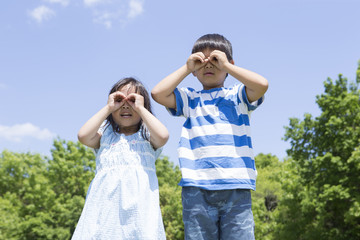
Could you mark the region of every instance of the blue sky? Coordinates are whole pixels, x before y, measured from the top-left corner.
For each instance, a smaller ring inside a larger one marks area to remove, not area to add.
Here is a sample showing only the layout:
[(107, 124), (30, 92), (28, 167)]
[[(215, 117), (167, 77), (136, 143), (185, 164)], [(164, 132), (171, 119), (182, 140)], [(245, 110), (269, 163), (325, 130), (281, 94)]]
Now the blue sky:
[[(206, 33), (221, 33), (232, 42), (235, 64), (261, 74), (269, 80), (269, 89), (264, 103), (252, 115), (251, 119), (254, 153), (270, 153), (284, 159), (289, 143), (282, 140), (290, 117), (303, 118), (304, 112), (317, 116), (320, 112), (315, 102), (316, 95), (323, 93), (323, 82), (329, 77), (335, 80), (340, 72), (352, 82), (355, 78), (357, 63), (360, 58), (360, 0), (260, 0), (256, 1), (232, 0), (216, 1), (208, 0), (156, 1), (142, 0), (14, 0), (1, 2), (0, 12), (0, 151), (6, 149), (17, 152), (29, 152), (49, 155), (54, 137), (77, 142), (77, 131), (90, 117), (106, 104), (108, 92), (113, 84), (122, 77), (133, 76), (144, 82), (149, 91), (163, 78), (184, 64), (196, 39)], [(171, 136), (162, 153), (177, 163), (176, 148), (184, 119), (171, 117), (163, 107), (153, 102), (154, 113), (168, 127)], [(195, 77), (189, 76), (179, 85), (202, 88)], [(231, 86), (237, 82), (232, 77), (228, 77), (224, 86)]]

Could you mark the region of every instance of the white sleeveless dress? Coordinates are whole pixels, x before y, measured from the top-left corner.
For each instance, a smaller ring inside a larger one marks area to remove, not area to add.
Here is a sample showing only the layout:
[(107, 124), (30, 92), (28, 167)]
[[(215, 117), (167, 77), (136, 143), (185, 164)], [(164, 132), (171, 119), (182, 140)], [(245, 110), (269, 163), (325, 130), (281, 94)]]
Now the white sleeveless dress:
[(155, 161), (161, 152), (161, 149), (154, 150), (149, 142), (143, 138), (140, 131), (132, 135), (127, 136), (123, 134), (114, 133), (110, 125), (103, 132), (100, 147), (97, 151), (96, 162), (96, 174), (90, 185), (88, 190), (84, 207), (75, 231), (72, 237), (73, 240), (84, 239), (88, 240), (92, 239), (111, 240), (121, 239), (144, 240), (166, 239), (162, 219), (159, 202), (159, 197), (158, 182), (155, 169)]

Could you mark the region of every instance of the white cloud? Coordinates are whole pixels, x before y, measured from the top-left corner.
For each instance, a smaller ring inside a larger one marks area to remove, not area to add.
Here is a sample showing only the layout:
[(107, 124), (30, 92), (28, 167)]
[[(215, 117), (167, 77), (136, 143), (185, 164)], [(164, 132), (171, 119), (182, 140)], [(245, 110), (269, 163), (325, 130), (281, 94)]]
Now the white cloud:
[(40, 6), (29, 12), (30, 17), (31, 17), (36, 20), (36, 21), (40, 23), (45, 20), (47, 20), (56, 15), (54, 11), (51, 9), (45, 6)]
[(114, 17), (112, 13), (106, 12), (102, 13), (97, 13), (94, 19), (94, 22), (97, 23), (103, 24), (107, 29), (110, 29), (112, 26), (112, 19), (116, 18)]
[[(112, 28), (115, 23), (121, 23), (123, 26), (128, 20), (133, 19), (142, 14), (144, 11), (143, 4), (144, 6), (144, 0), (88, 0), (84, 0), (84, 3), (89, 5), (92, 4), (91, 7), (94, 15), (93, 20), (96, 23), (104, 25), (108, 29)], [(98, 6), (94, 4), (99, 3)]]
[(85, 6), (90, 7), (92, 7), (101, 3), (109, 2), (106, 0), (83, 0), (83, 1), (85, 5)]
[[(126, 24), (130, 20), (135, 18), (144, 13), (144, 4), (145, 0), (82, 0), (84, 6), (92, 12), (93, 16), (93, 22), (99, 24), (104, 25), (107, 29), (111, 29), (115, 23)], [(45, 5), (43, 5), (29, 11), (29, 16), (33, 19), (39, 23), (43, 22), (50, 19), (56, 15), (56, 12), (52, 9)], [(65, 7), (70, 4), (71, 0), (41, 0), (44, 2), (51, 4), (60, 4)]]
[(143, 13), (144, 9), (143, 8), (144, 2), (141, 0), (130, 0), (129, 5), (130, 9), (128, 15), (129, 18), (134, 18)]
[(69, 4), (70, 0), (43, 0), (50, 3), (58, 3), (62, 5), (63, 6), (67, 6)]
[(25, 137), (29, 137), (34, 138), (40, 140), (48, 140), (53, 139), (56, 135), (57, 134), (53, 133), (47, 129), (41, 129), (38, 127), (30, 123), (26, 123), (22, 124), (17, 124), (12, 126), (8, 126), (0, 125), (0, 137), (1, 137), (13, 142), (21, 142)]

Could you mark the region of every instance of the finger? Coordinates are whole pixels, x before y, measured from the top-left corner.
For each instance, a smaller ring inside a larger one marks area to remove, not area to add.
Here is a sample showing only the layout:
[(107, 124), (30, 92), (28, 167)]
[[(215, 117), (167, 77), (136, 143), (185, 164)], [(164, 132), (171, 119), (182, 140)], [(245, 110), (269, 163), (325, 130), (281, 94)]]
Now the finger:
[(225, 62), (228, 61), (226, 54), (224, 52), (217, 50), (213, 51), (210, 55), (211, 57), (216, 58), (217, 61)]
[(197, 61), (203, 62), (207, 59), (205, 55), (203, 55), (205, 54), (201, 52), (197, 52), (192, 55), (194, 60), (199, 60)]
[(202, 52), (197, 52), (196, 54), (201, 57), (201, 58), (205, 60), (206, 58), (205, 54)]
[(216, 60), (217, 62), (219, 55), (219, 54), (217, 50), (214, 50), (214, 51), (210, 53), (209, 59), (212, 61), (212, 60)]
[(221, 56), (219, 56), (215, 54), (213, 56), (212, 54), (209, 58), (210, 63), (219, 68), (221, 64), (222, 61)]
[(218, 61), (218, 57), (215, 55), (213, 55), (209, 57), (209, 61), (212, 62), (217, 62)]
[(122, 92), (118, 91), (115, 91), (113, 97), (114, 95), (114, 101), (118, 102), (122, 102), (125, 98), (126, 100), (126, 97)]
[(126, 101), (129, 102), (130, 102), (134, 103), (136, 100), (136, 94), (134, 93), (129, 94), (126, 98)]
[(206, 60), (201, 56), (197, 55), (194, 55), (192, 58), (192, 59), (194, 62), (198, 62), (202, 63)]

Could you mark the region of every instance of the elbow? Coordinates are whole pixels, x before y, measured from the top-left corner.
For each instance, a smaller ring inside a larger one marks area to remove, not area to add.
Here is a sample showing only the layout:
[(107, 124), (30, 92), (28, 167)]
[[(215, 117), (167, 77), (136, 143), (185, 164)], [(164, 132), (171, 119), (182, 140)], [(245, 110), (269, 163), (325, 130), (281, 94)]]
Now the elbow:
[(89, 137), (86, 133), (87, 132), (82, 131), (82, 130), (81, 128), (77, 135), (79, 142), (85, 145), (87, 145), (89, 140), (88, 141)]
[(158, 147), (160, 147), (164, 146), (167, 142), (169, 138), (169, 134), (167, 130), (163, 131), (158, 137)]
[(263, 95), (267, 92), (269, 85), (268, 80), (265, 78), (264, 78), (261, 84), (261, 88), (263, 93), (262, 95)]
[(85, 140), (85, 137), (80, 131), (77, 136), (80, 143), (84, 144)]
[(151, 95), (151, 96), (154, 100), (155, 101), (159, 103), (159, 92), (154, 88), (153, 90), (152, 88)]
[(160, 137), (161, 138), (162, 146), (164, 146), (167, 142), (169, 138), (169, 133), (167, 130), (163, 132)]
[(166, 144), (169, 138), (169, 133), (167, 132), (163, 139), (164, 139), (164, 146)]

